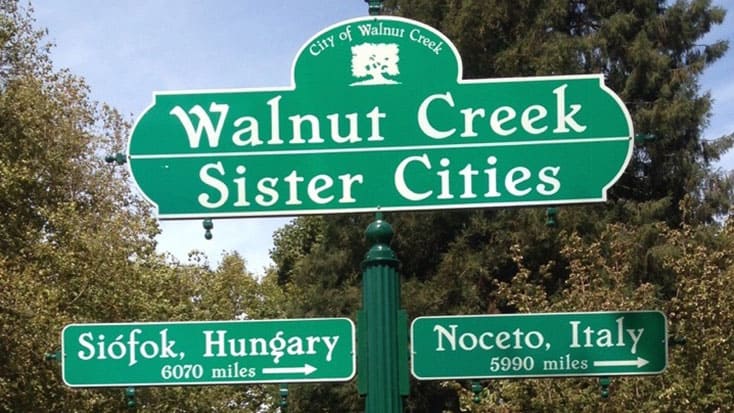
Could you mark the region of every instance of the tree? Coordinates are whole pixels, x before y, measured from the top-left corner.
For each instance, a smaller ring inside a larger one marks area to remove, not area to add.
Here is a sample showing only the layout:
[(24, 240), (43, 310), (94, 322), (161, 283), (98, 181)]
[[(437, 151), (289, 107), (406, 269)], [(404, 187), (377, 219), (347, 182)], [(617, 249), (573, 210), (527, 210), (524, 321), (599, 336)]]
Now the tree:
[[(704, 69), (724, 53), (728, 45), (723, 41), (701, 47), (700, 38), (724, 18), (724, 11), (705, 0), (668, 2), (649, 0), (592, 2), (575, 1), (385, 0), (385, 11), (432, 24), (455, 42), (463, 58), (465, 78), (605, 73), (606, 83), (620, 95), (631, 112), (638, 137), (632, 162), (603, 205), (561, 207), (552, 221), (545, 209), (535, 208), (387, 214), (396, 234), (393, 246), (401, 262), (403, 304), (410, 316), (565, 311), (660, 309), (669, 315), (671, 332), (706, 330), (708, 345), (728, 338), (709, 322), (713, 316), (724, 326), (732, 322), (731, 312), (722, 314), (722, 296), (701, 291), (730, 281), (729, 231), (720, 226), (733, 201), (731, 177), (713, 170), (712, 162), (732, 146), (732, 135), (706, 143), (700, 134), (710, 108), (710, 97), (699, 90), (698, 78)], [(611, 404), (600, 398), (597, 381), (589, 378), (487, 382), (480, 404), (472, 404), (468, 382), (413, 382), (405, 410), (414, 412), (473, 411), (601, 411), (657, 410), (714, 411), (729, 405), (731, 357), (717, 357), (698, 348), (682, 346), (671, 349), (671, 369), (660, 377), (613, 380)], [(359, 264), (368, 248), (361, 235), (372, 216), (301, 217), (277, 236), (273, 258), (279, 268), (279, 279), (302, 296), (289, 307), (290, 315), (308, 314), (354, 316), (359, 300)], [(344, 398), (345, 388), (301, 389), (294, 404), (308, 400), (310, 408), (325, 411), (361, 411), (361, 402)], [(721, 374), (703, 367), (715, 364)], [(697, 375), (685, 375), (686, 369), (696, 369)], [(288, 251), (296, 244), (298, 253)]]
[[(521, 269), (511, 281), (498, 283), (496, 297), (517, 307), (520, 312), (660, 309), (668, 316), (671, 334), (670, 367), (666, 372), (657, 377), (613, 377), (609, 401), (600, 397), (600, 390), (594, 379), (555, 379), (487, 382), (479, 404), (471, 402), (473, 394), (459, 386), (455, 387), (461, 396), (463, 406), (477, 412), (517, 411), (716, 411), (731, 405), (734, 383), (729, 374), (734, 364), (726, 337), (734, 319), (731, 315), (732, 306), (721, 287), (732, 281), (731, 233), (729, 227), (724, 231), (708, 227), (672, 229), (662, 222), (644, 225), (608, 224), (599, 239), (584, 240), (577, 234), (561, 232), (558, 237), (563, 246), (561, 250), (570, 270), (563, 292), (555, 297), (549, 296), (529, 269), (521, 267), (523, 259), (519, 254), (514, 257)], [(647, 259), (676, 279), (676, 293), (672, 299), (664, 299), (655, 283), (639, 281), (636, 265), (639, 248), (651, 236), (657, 237), (656, 246), (646, 250)], [(519, 246), (515, 250), (518, 254), (523, 248)]]
[[(278, 313), (277, 304), (259, 297), (259, 287), (236, 256), (227, 258), (215, 275), (217, 282), (209, 284), (215, 293), (233, 292), (219, 302), (202, 293), (207, 302), (195, 304), (193, 299), (201, 287), (194, 276), (205, 270), (170, 264), (155, 253), (155, 236), (159, 230), (146, 202), (132, 193), (126, 169), (104, 163), (105, 155), (123, 152), (130, 125), (113, 109), (90, 100), (85, 82), (65, 70), (55, 70), (49, 57), (50, 45), (44, 43), (45, 32), (35, 29), (32, 10), (12, 0), (0, 0), (0, 203), (0, 216), (4, 229), (0, 247), (0, 411), (127, 411), (122, 389), (71, 390), (63, 384), (58, 362), (46, 360), (44, 353), (53, 354), (59, 350), (61, 329), (69, 323), (189, 320), (206, 315), (231, 320), (239, 311), (258, 315)], [(220, 410), (231, 411), (233, 403), (242, 411), (257, 411), (271, 399), (266, 390), (247, 394), (236, 388), (176, 389), (138, 389), (140, 411), (190, 411), (218, 406)], [(268, 294), (278, 297), (270, 281)]]
[(385, 78), (384, 74), (394, 76), (399, 74), (398, 63), (399, 59), (398, 54), (399, 50), (397, 44), (382, 44), (364, 43), (352, 47), (352, 75), (359, 78), (370, 76), (371, 78), (367, 80), (354, 83), (352, 85), (364, 85), (395, 84), (399, 82)]
[[(173, 297), (168, 304), (181, 305), (171, 314), (176, 320), (233, 320), (282, 318), (285, 297), (281, 289), (276, 287), (276, 275), (272, 271), (258, 281), (246, 268), (245, 260), (235, 252), (223, 255), (219, 266), (213, 270), (209, 269), (205, 257), (199, 253), (193, 253), (189, 264), (167, 268), (167, 272), (177, 274), (180, 297)], [(139, 399), (140, 409), (153, 412), (162, 411), (234, 411), (252, 413), (276, 410), (278, 403), (278, 389), (276, 385), (249, 385), (245, 386), (222, 385), (218, 386), (195, 386), (164, 388), (141, 388)]]
[(710, 96), (699, 91), (698, 78), (704, 69), (724, 54), (729, 45), (723, 40), (705, 46), (699, 41), (713, 26), (723, 21), (725, 11), (708, 0), (682, 1), (647, 0), (590, 2), (573, 0), (544, 2), (522, 1), (509, 4), (502, 1), (461, 1), (385, 0), (386, 11), (423, 21), (436, 27), (454, 41), (463, 59), (465, 78), (475, 78), (564, 74), (602, 73), (606, 76), (606, 84), (620, 96), (630, 110), (639, 139), (631, 164), (621, 179), (612, 189), (614, 199), (638, 202), (665, 199), (669, 201), (660, 211), (660, 218), (676, 225), (682, 222), (680, 203), (688, 195), (693, 195), (690, 200), (702, 204), (695, 218), (709, 223), (716, 215), (728, 212), (728, 203), (711, 194), (710, 187), (731, 192), (731, 184), (726, 177), (711, 173), (711, 165), (733, 144), (730, 135), (712, 144), (703, 140), (700, 132), (711, 106)]
[(70, 322), (146, 320), (170, 316), (171, 309), (163, 301), (175, 295), (175, 274), (160, 278), (153, 273), (163, 266), (154, 252), (154, 237), (158, 230), (145, 203), (130, 192), (125, 170), (105, 164), (103, 155), (122, 151), (129, 126), (114, 110), (91, 101), (85, 83), (66, 71), (55, 71), (48, 56), (49, 45), (43, 43), (44, 32), (34, 29), (31, 9), (19, 6), (16, 1), (1, 1), (0, 6), (0, 192), (0, 206), (4, 231), (0, 246), (0, 342), (2, 366), (0, 373), (0, 411), (72, 411), (115, 410), (124, 405), (119, 391), (69, 391), (60, 379), (58, 364), (44, 360), (44, 353), (58, 351), (61, 328)]
[[(90, 100), (86, 83), (66, 70), (54, 70), (44, 32), (35, 28), (32, 9), (12, 0), (0, 0), (0, 211), (4, 231), (0, 244), (0, 407), (0, 411), (128, 411), (122, 389), (70, 389), (63, 383), (58, 362), (45, 359), (49, 355), (58, 361), (61, 329), (69, 323), (91, 323), (202, 320), (231, 320), (237, 318), (282, 318), (285, 296), (273, 271), (258, 281), (247, 271), (244, 259), (235, 254), (225, 255), (218, 269), (210, 270), (203, 255), (193, 253), (189, 264), (176, 263), (155, 253), (155, 235), (160, 231), (147, 203), (132, 192), (127, 169), (105, 162), (106, 155), (123, 152), (130, 124), (110, 107)], [(276, 386), (222, 386), (214, 387), (139, 388), (135, 394), (139, 411), (227, 411), (258, 412), (276, 409), (277, 391)]]

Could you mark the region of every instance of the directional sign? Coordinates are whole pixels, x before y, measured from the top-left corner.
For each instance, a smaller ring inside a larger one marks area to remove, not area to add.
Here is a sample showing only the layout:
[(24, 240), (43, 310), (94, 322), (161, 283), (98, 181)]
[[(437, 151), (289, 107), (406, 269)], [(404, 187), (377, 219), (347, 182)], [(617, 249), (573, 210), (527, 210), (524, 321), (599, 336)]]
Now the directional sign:
[(439, 379), (512, 378), (566, 376), (592, 376), (645, 375), (661, 373), (667, 366), (667, 323), (664, 315), (656, 310), (635, 312), (609, 312), (463, 316), (421, 317), (415, 319), (411, 327), (412, 373), (416, 378), (428, 380)]
[(134, 386), (198, 385), (248, 383), (349, 381), (356, 373), (355, 332), (353, 321), (345, 318), (325, 319), (296, 319), (282, 320), (102, 324), (72, 324), (65, 327), (62, 333), (62, 373), (65, 383), (72, 387)]
[(451, 41), (435, 29), (415, 21), (394, 17), (367, 17), (341, 22), (317, 34), (304, 44), (293, 63), (291, 86), (280, 88), (155, 92), (152, 104), (136, 122), (129, 143), (128, 154), (133, 178), (163, 219), (313, 214), (382, 210), (408, 210), (535, 205), (605, 201), (607, 189), (619, 178), (631, 158), (634, 134), (630, 116), (621, 99), (605, 86), (602, 74), (563, 76), (463, 80), (461, 58)]

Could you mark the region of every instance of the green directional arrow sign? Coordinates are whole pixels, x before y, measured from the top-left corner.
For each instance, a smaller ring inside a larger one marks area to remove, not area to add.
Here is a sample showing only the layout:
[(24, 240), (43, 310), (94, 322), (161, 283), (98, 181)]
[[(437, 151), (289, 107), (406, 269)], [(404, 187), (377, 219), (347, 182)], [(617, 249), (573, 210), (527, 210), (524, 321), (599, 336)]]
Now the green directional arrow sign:
[(630, 312), (553, 313), (541, 314), (419, 317), (411, 325), (412, 373), (416, 378), (428, 380), (439, 379), (518, 378), (531, 377), (645, 375), (662, 373), (667, 366), (667, 325), (665, 316), (659, 311), (638, 311)]
[(146, 197), (156, 205), (161, 219), (311, 214), (384, 210), (406, 210), (535, 205), (605, 201), (607, 189), (620, 177), (632, 154), (633, 132), (631, 118), (622, 101), (605, 84), (601, 74), (523, 78), (463, 79), (461, 59), (452, 42), (437, 30), (418, 22), (395, 17), (367, 17), (341, 22), (317, 34), (305, 43), (294, 60), (291, 86), (280, 88), (158, 92), (133, 128), (128, 151), (132, 176)]
[(249, 383), (349, 381), (356, 373), (355, 332), (353, 321), (345, 318), (300, 319), (278, 320), (104, 324), (72, 324), (65, 327), (62, 333), (62, 373), (65, 383), (72, 387), (194, 385)]

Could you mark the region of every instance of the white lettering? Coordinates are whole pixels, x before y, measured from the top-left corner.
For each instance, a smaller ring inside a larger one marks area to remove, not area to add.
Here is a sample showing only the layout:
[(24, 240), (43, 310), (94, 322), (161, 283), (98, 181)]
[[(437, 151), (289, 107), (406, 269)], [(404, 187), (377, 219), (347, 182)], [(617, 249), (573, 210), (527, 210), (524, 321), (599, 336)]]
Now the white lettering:
[(508, 106), (502, 106), (493, 111), (490, 117), (490, 126), (494, 133), (503, 136), (508, 136), (516, 132), (517, 128), (513, 127), (508, 129), (504, 129), (503, 125), (512, 120), (516, 117), (516, 111), (512, 108)]
[(279, 122), (280, 114), (280, 108), (279, 103), (283, 96), (278, 95), (267, 102), (271, 109), (271, 135), (268, 144), (282, 144), (283, 142), (280, 136), (280, 127)]
[[(545, 132), (548, 128), (547, 126), (539, 127), (539, 128), (535, 126), (535, 123), (539, 121), (544, 119), (547, 115), (547, 109), (540, 105), (531, 105), (523, 111), (521, 118), (521, 124), (524, 130), (532, 134), (536, 135)], [(535, 116), (530, 115), (532, 112), (536, 112)]]
[(464, 130), (460, 136), (463, 137), (475, 137), (479, 135), (474, 131), (474, 118), (478, 116), (482, 119), (485, 115), (485, 109), (477, 109), (467, 108), (460, 111), (464, 116)]
[(569, 323), (571, 326), (571, 343), (570, 348), (579, 348), (580, 346), (578, 339), (579, 333), (578, 328), (579, 330), (579, 327), (580, 321), (570, 321)]
[(301, 144), (306, 143), (302, 135), (302, 127), (305, 121), (310, 125), (311, 132), (308, 143), (322, 143), (325, 141), (321, 138), (319, 129), (320, 127), (319, 120), (316, 116), (308, 114), (310, 115), (294, 115), (287, 118), (292, 121), (293, 131), (293, 136), (289, 143), (294, 144)]
[(327, 175), (322, 174), (316, 176), (309, 181), (307, 190), (309, 198), (313, 201), (319, 204), (325, 204), (331, 202), (334, 198), (333, 194), (327, 197), (322, 197), (321, 194), (324, 191), (332, 187), (334, 182), (332, 178)]
[(351, 113), (344, 116), (349, 122), (349, 133), (345, 136), (340, 136), (339, 114), (333, 114), (327, 115), (327, 119), (329, 119), (331, 128), (331, 139), (336, 143), (356, 143), (361, 141), (361, 139), (358, 135), (357, 124), (357, 113)]
[(198, 197), (198, 201), (204, 208), (218, 208), (225, 204), (229, 195), (228, 187), (221, 181), (209, 175), (211, 169), (223, 175), (225, 174), (224, 168), (221, 162), (217, 162), (204, 165), (201, 169), (199, 175), (201, 182), (217, 190), (219, 194), (219, 200), (215, 202), (210, 201), (212, 197), (206, 193), (201, 193)]
[[(217, 330), (217, 340), (215, 341), (212, 340), (212, 335), (213, 331), (208, 331), (203, 331), (205, 338), (205, 352), (203, 357), (225, 357), (228, 355), (225, 351), (225, 338), (226, 330)], [(218, 352), (217, 350), (216, 356), (212, 350), (214, 346), (218, 347)]]
[(396, 169), (394, 177), (394, 183), (397, 190), (403, 198), (413, 201), (421, 201), (431, 196), (434, 191), (428, 191), (421, 193), (413, 192), (408, 186), (405, 180), (405, 170), (410, 162), (419, 162), (429, 170), (431, 169), (431, 165), (426, 154), (419, 156), (411, 156), (402, 160)]
[(79, 337), (79, 344), (84, 348), (88, 349), (88, 354), (81, 350), (76, 355), (82, 360), (89, 360), (93, 358), (95, 354), (95, 350), (93, 344), (88, 340), (93, 340), (93, 335), (90, 331), (85, 333), (82, 333)]
[(363, 184), (363, 175), (359, 174), (353, 176), (349, 174), (341, 175), (339, 177), (342, 183), (342, 196), (338, 202), (342, 204), (349, 203), (353, 203), (357, 201), (352, 195), (352, 186), (355, 182)]
[[(526, 347), (533, 349), (541, 348), (545, 342), (543, 335), (538, 331), (533, 330), (526, 333), (518, 327), (511, 332), (507, 331), (501, 331), (497, 332), (487, 331), (482, 332), (478, 335), (474, 332), (463, 332), (458, 337), (458, 346), (461, 351), (473, 351), (478, 347), (486, 351), (494, 349), (506, 350), (511, 349), (516, 350), (520, 350)], [(450, 324), (447, 328), (439, 324), (432, 326), (437, 338), (435, 351), (457, 351), (457, 331), (458, 325), (454, 324)]]
[(303, 203), (298, 199), (298, 189), (297, 184), (304, 181), (303, 177), (299, 176), (294, 169), (289, 175), (283, 179), (289, 184), (289, 198), (287, 202), (286, 200), (286, 205), (299, 205)]
[(434, 100), (441, 100), (447, 103), (450, 107), (454, 107), (454, 102), (451, 93), (447, 92), (446, 94), (435, 94), (428, 97), (423, 101), (419, 107), (418, 114), (418, 123), (420, 128), (426, 136), (435, 139), (443, 139), (451, 136), (455, 133), (456, 129), (454, 128), (444, 131), (439, 131), (433, 127), (428, 118), (428, 108)]
[(326, 361), (330, 361), (332, 360), (332, 356), (333, 350), (334, 350), (339, 339), (339, 336), (334, 336), (330, 337), (326, 336), (322, 337), (323, 343), (326, 345), (327, 349)]
[(515, 196), (522, 196), (526, 195), (531, 192), (531, 188), (526, 188), (521, 190), (516, 187), (520, 184), (530, 179), (531, 175), (530, 171), (524, 167), (515, 167), (509, 171), (505, 178), (505, 186), (508, 191)]
[(538, 176), (539, 180), (544, 184), (538, 184), (535, 189), (542, 195), (550, 196), (558, 192), (561, 186), (560, 181), (556, 178), (560, 170), (560, 167), (552, 167), (548, 166), (541, 169)]
[(451, 332), (450, 332), (440, 325), (435, 325), (433, 329), (434, 332), (438, 332), (437, 336), (438, 340), (436, 351), (446, 351), (443, 345), (442, 336), (446, 338), (449, 342), (452, 351), (455, 351), (456, 347), (455, 339), (457, 325), (450, 325)]
[[(267, 207), (274, 205), (279, 200), (279, 194), (275, 188), (278, 182), (278, 178), (266, 177), (259, 180), (257, 186), (259, 193), (255, 198), (255, 200), (259, 205)], [(265, 198), (269, 196), (269, 200)]]
[[(187, 114), (181, 106), (176, 106), (168, 113), (176, 116), (183, 126), (188, 138), (190, 147), (195, 148), (199, 147), (202, 134), (206, 133), (208, 141), (210, 147), (217, 148), (221, 132), (229, 109), (229, 105), (212, 102), (209, 111), (220, 114), (215, 128), (209, 115), (200, 105), (196, 105), (189, 110)], [(188, 114), (196, 116), (199, 121), (195, 129), (192, 121)]]
[(553, 92), (557, 98), (557, 127), (552, 131), (555, 133), (565, 133), (570, 132), (569, 126), (576, 132), (582, 132), (586, 130), (586, 126), (583, 126), (576, 122), (573, 116), (577, 115), (582, 108), (582, 106), (578, 104), (570, 104), (571, 113), (566, 114), (565, 97), (565, 91), (568, 85), (566, 84), (557, 88)]
[[(246, 123), (248, 125), (234, 133), (232, 139), (234, 144), (238, 146), (250, 146), (254, 147), (263, 144), (259, 137), (259, 132), (258, 121), (254, 118), (250, 116), (239, 117), (234, 123), (234, 127), (239, 127)], [(245, 134), (249, 134), (249, 138), (245, 139), (240, 138)]]
[(636, 355), (636, 351), (637, 345), (645, 329), (641, 328), (636, 330), (632, 329), (628, 329), (626, 330), (632, 340), (632, 344), (631, 353)]
[(385, 138), (381, 135), (380, 130), (380, 120), (385, 118), (388, 116), (384, 113), (381, 113), (379, 107), (375, 106), (372, 111), (367, 114), (366, 117), (371, 120), (371, 136), (366, 140), (371, 141), (383, 141)]

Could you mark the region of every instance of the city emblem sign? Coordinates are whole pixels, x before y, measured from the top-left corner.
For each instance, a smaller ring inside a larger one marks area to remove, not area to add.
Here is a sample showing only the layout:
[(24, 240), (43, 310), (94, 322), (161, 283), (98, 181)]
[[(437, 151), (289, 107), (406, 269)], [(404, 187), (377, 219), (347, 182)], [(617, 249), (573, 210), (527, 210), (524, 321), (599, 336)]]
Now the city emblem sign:
[(366, 17), (341, 22), (315, 35), (300, 49), (293, 64), (291, 86), (278, 88), (156, 92), (151, 106), (138, 118), (129, 140), (128, 157), (133, 178), (145, 196), (156, 206), (161, 219), (267, 216), (336, 213), (382, 210), (412, 210), (549, 205), (605, 201), (608, 188), (622, 175), (634, 149), (631, 117), (619, 97), (605, 86), (602, 74), (463, 80), (461, 57), (446, 36), (425, 24), (397, 17)]

